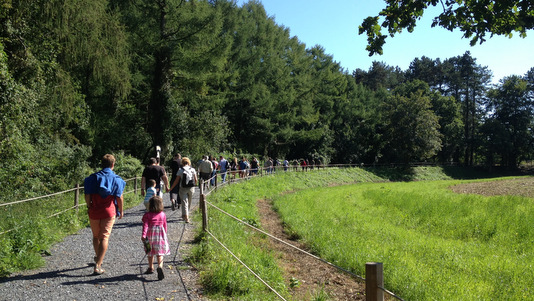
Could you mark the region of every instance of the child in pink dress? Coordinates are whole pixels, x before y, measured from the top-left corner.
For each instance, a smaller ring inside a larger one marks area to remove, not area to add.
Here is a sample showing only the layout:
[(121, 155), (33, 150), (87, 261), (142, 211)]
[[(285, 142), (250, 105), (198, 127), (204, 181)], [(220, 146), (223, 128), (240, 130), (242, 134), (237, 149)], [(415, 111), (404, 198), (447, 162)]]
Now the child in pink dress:
[(158, 268), (157, 266), (158, 279), (161, 280), (164, 278), (163, 269), (163, 255), (169, 255), (170, 253), (167, 235), (167, 225), (166, 216), (163, 210), (164, 208), (162, 198), (158, 196), (153, 196), (149, 201), (149, 211), (145, 213), (142, 219), (143, 225), (142, 240), (143, 242), (148, 241), (150, 245), (150, 251), (147, 252), (148, 262), (148, 268), (145, 274), (152, 274), (154, 271), (153, 266), (154, 256), (157, 256)]

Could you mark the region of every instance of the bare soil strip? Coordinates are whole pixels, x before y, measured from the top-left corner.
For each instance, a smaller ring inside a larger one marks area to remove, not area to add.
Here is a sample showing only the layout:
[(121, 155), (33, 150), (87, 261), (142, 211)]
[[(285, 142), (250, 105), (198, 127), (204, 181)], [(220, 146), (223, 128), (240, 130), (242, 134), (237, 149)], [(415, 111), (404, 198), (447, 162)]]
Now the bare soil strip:
[[(330, 300), (365, 300), (365, 285), (352, 277), (328, 265), (279, 242), (270, 239), (269, 247), (278, 254), (279, 266), (283, 267), (287, 286), (291, 288), (293, 298), (297, 300), (311, 300), (318, 295), (322, 290), (328, 294)], [(304, 250), (306, 250), (306, 246), (298, 241), (291, 240), (288, 235), (284, 232), (284, 228), (279, 216), (272, 208), (272, 201), (268, 200), (258, 200), (257, 205), (260, 216), (262, 228), (267, 232), (276, 237)]]

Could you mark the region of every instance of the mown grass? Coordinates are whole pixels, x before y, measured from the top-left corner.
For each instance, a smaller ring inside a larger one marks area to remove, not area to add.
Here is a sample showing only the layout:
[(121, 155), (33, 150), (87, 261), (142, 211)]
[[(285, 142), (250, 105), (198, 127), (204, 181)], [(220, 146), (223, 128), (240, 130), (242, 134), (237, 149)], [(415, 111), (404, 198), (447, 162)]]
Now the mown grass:
[[(81, 205), (78, 210), (66, 210), (74, 206), (74, 192), (71, 192), (37, 200), (0, 207), (1, 216), (0, 221), (0, 232), (7, 232), (0, 235), (0, 277), (5, 277), (14, 272), (41, 267), (45, 262), (43, 256), (48, 256), (50, 247), (68, 235), (75, 233), (89, 224), (85, 202), (82, 189), (79, 200)], [(141, 200), (139, 195), (129, 193), (124, 195), (126, 208), (137, 205)], [(51, 215), (65, 210), (67, 211), (56, 216)], [(127, 184), (127, 190), (132, 190), (131, 183)]]
[[(446, 179), (442, 181), (387, 183), (387, 174), (383, 171), (373, 173), (359, 168), (323, 170), (304, 173), (291, 173), (256, 179), (233, 185), (209, 196), (208, 200), (228, 212), (254, 225), (260, 225), (255, 203), (260, 198), (272, 198), (283, 219), (295, 236), (305, 241), (313, 253), (363, 276), (365, 263), (369, 261), (384, 262), (385, 286), (407, 300), (524, 300), (533, 298), (531, 269), (534, 257), (532, 251), (534, 233), (528, 225), (534, 213), (532, 199), (517, 197), (485, 197), (473, 195), (457, 195), (446, 189), (457, 182), (439, 168), (426, 168), (415, 169), (412, 174), (420, 178)], [(267, 292), (266, 288), (208, 237), (209, 244), (196, 249), (196, 258), (202, 271), (202, 281), (211, 297), (220, 299), (263, 300), (277, 299), (275, 295)], [(210, 231), (265, 280), (285, 297), (290, 299), (289, 284), (283, 281), (281, 269), (276, 267), (276, 255), (264, 247), (267, 238), (210, 209)], [(336, 187), (325, 187), (334, 184), (356, 184)], [(285, 194), (288, 190), (296, 193)]]

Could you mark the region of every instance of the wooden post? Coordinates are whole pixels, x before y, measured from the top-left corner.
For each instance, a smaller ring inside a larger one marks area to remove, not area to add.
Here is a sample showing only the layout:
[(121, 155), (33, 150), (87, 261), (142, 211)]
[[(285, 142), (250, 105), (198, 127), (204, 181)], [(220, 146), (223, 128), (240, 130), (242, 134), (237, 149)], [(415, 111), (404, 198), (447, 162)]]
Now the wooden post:
[(206, 198), (204, 194), (201, 194), (200, 196), (199, 205), (202, 215), (202, 228), (204, 232), (206, 232), (208, 228), (208, 220), (207, 205), (205, 199)]
[(138, 180), (136, 176), (134, 179), (134, 194), (137, 194), (138, 190), (138, 183), (137, 179)]
[(204, 180), (202, 179), (200, 179), (200, 195), (203, 195), (204, 191)]
[(75, 194), (75, 198), (74, 205), (76, 209), (76, 213), (78, 213), (79, 209), (79, 197), (80, 185), (78, 184), (76, 184), (75, 189), (76, 187)]
[(366, 265), (365, 289), (366, 293), (366, 301), (384, 301), (384, 291), (379, 287), (383, 287), (383, 264), (378, 262), (367, 262)]
[(216, 171), (215, 175), (214, 184), (215, 184), (214, 186), (215, 190), (217, 190), (218, 184), (218, 174)]

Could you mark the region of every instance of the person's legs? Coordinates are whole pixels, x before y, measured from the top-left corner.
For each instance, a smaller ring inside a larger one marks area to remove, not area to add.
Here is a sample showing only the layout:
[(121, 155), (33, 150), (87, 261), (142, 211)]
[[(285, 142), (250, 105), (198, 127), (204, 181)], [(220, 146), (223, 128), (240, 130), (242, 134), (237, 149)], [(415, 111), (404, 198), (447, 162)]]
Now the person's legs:
[(150, 255), (148, 257), (147, 255), (148, 261), (148, 267), (146, 272), (144, 273), (148, 274), (153, 273), (153, 261), (154, 257)]
[[(99, 238), (98, 238), (101, 231), (100, 230), (100, 220), (96, 220), (90, 219), (90, 226), (92, 231), (93, 237), (93, 246), (95, 254), (95, 259), (98, 254), (99, 244)], [(95, 261), (96, 263), (96, 258)]]
[(115, 220), (115, 216), (110, 218), (97, 220), (90, 220), (91, 228), (93, 232), (93, 246), (95, 253), (95, 267), (94, 272), (99, 274), (103, 273), (102, 265), (104, 257), (108, 248), (108, 240)]
[(182, 217), (184, 220), (184, 221), (188, 222), (188, 215), (189, 201), (190, 201), (189, 197), (188, 192), (190, 189), (185, 188), (181, 188), (180, 191), (180, 196), (182, 204), (181, 207)]
[(97, 259), (96, 266), (100, 268), (103, 262), (103, 260), (108, 248), (108, 238), (98, 239), (98, 240), (98, 246)]
[(193, 192), (194, 192), (193, 188), (186, 188), (188, 189), (181, 190), (180, 194), (182, 199), (182, 216), (185, 222), (189, 224), (189, 207), (191, 206), (192, 202)]
[(158, 275), (158, 279), (160, 280), (164, 279), (163, 266), (163, 256), (159, 255), (157, 256), (158, 266), (157, 271)]
[(177, 194), (172, 192), (168, 195), (170, 195), (171, 207), (173, 211), (174, 211), (177, 204), (177, 196), (176, 198)]

